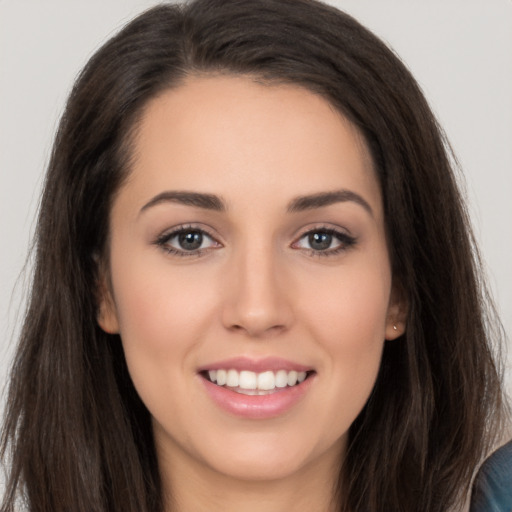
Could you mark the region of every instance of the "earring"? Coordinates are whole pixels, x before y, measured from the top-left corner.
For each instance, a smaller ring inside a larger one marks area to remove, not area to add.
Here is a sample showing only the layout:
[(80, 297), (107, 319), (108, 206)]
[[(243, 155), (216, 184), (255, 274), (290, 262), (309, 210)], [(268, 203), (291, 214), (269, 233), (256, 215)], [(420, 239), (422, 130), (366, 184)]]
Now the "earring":
[(396, 325), (393, 325), (393, 328), (396, 332), (398, 330)]

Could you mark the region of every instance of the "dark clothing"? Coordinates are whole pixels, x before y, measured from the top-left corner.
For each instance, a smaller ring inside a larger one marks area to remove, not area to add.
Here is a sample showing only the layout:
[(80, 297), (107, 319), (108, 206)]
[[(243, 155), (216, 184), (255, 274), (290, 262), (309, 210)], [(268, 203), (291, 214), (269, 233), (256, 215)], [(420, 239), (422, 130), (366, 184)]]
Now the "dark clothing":
[(470, 512), (512, 512), (512, 440), (491, 455), (484, 463), (480, 469), (475, 480), (472, 494)]

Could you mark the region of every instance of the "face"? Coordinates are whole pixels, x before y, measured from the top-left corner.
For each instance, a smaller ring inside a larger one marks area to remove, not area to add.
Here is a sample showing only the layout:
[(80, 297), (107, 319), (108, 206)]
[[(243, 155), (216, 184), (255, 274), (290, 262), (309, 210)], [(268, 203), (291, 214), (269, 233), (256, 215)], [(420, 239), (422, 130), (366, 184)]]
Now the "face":
[(162, 464), (175, 469), (194, 466), (210, 473), (247, 479), (279, 479), (315, 468), (340, 464), (348, 429), (367, 401), (377, 376), (384, 340), (395, 338), (403, 332), (400, 304), (394, 301), (380, 190), (365, 144), (353, 126), (320, 97), (299, 87), (262, 85), (241, 77), (196, 77), (179, 88), (165, 92), (147, 106), (135, 140), (132, 172), (115, 199), (111, 213), (110, 290), (100, 306), (99, 323), (106, 331), (120, 333), (130, 374), (138, 393), (152, 415), (157, 451)]

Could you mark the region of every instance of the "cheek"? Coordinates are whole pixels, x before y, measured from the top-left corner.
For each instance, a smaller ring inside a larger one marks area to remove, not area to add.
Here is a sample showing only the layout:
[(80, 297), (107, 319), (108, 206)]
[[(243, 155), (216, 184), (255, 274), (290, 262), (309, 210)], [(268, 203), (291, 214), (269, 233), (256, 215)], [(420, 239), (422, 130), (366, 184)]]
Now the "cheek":
[(114, 253), (112, 282), (121, 337), (129, 370), (135, 385), (141, 396), (145, 395), (145, 389), (157, 388), (163, 383), (178, 385), (174, 377), (189, 363), (188, 356), (197, 345), (201, 343), (213, 319), (215, 291), (213, 287), (205, 288), (202, 284), (205, 278), (198, 273), (192, 274), (171, 266), (161, 255), (150, 256), (146, 253), (139, 257), (135, 255), (128, 259), (119, 257), (116, 262)]
[(353, 267), (347, 272), (340, 272), (338, 279), (332, 279), (323, 293), (315, 293), (316, 300), (303, 305), (302, 317), (308, 319), (308, 327), (313, 337), (327, 357), (324, 369), (329, 378), (336, 403), (340, 403), (343, 410), (336, 412), (337, 419), (332, 422), (347, 426), (353, 421), (363, 407), (373, 388), (379, 369), (384, 342), (391, 282), (390, 272), (386, 266), (369, 265), (359, 270)]
[(186, 403), (179, 399), (191, 391), (187, 386), (193, 355), (207, 336), (213, 322), (215, 295), (215, 287), (203, 287), (205, 276), (198, 272), (192, 273), (171, 267), (162, 256), (148, 257), (147, 253), (139, 258), (135, 255), (127, 260), (119, 257), (118, 261), (112, 261), (112, 267), (115, 271), (112, 276), (121, 339), (130, 376), (140, 397), (152, 414), (167, 423), (176, 421), (176, 417), (186, 415)]
[(319, 281), (315, 283), (317, 288), (315, 299), (303, 304), (303, 314), (310, 318), (312, 325), (316, 326), (324, 343), (331, 345), (333, 349), (339, 348), (364, 353), (365, 348), (371, 349), (372, 345), (383, 342), (385, 336), (385, 332), (391, 284), (391, 277), (388, 268), (377, 265), (367, 265), (360, 268), (351, 268), (343, 269), (337, 274), (325, 279), (321, 290), (318, 289)]
[(183, 334), (198, 325), (198, 312), (202, 311), (204, 315), (208, 315), (212, 300), (212, 291), (201, 286), (202, 281), (200, 275), (184, 272), (170, 264), (159, 254), (148, 256), (144, 254), (140, 257), (122, 258), (112, 262), (112, 268), (116, 270), (112, 277), (116, 307), (121, 333), (126, 340), (135, 343), (142, 343), (156, 350), (167, 350), (172, 339), (178, 341), (177, 334)]

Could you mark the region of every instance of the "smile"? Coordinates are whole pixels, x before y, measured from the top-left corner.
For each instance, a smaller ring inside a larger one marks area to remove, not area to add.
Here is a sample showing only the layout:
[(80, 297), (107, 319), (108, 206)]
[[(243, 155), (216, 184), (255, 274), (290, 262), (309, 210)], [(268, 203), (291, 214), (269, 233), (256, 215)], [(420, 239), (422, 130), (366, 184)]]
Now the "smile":
[(247, 395), (267, 395), (286, 388), (295, 386), (303, 382), (307, 377), (309, 372), (292, 370), (288, 371), (283, 369), (276, 371), (269, 370), (258, 373), (246, 370), (238, 371), (234, 369), (216, 369), (203, 373), (207, 379), (218, 386), (222, 386), (228, 388), (232, 391)]
[(220, 410), (241, 418), (256, 420), (271, 419), (282, 415), (295, 408), (310, 391), (316, 380), (317, 372), (312, 368), (280, 358), (269, 357), (257, 360), (244, 357), (240, 357), (213, 363), (197, 369), (207, 395)]

